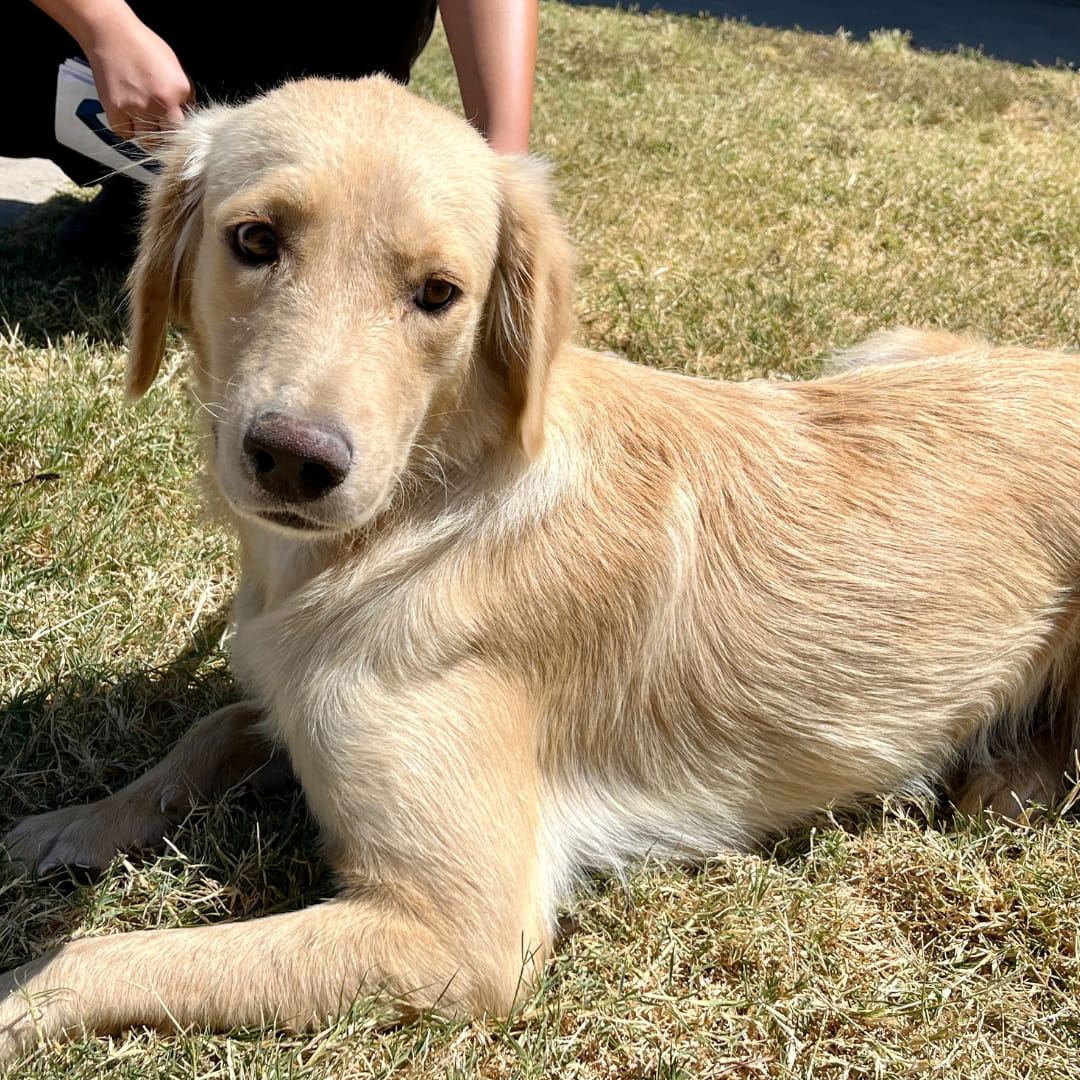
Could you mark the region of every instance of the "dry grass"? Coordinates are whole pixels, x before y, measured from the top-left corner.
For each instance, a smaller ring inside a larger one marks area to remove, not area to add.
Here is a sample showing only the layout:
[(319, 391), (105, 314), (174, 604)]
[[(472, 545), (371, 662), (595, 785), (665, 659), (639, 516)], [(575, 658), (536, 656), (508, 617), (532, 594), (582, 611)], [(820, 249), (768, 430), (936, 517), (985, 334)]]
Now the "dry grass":
[[(977, 330), (997, 339), (1076, 346), (1080, 312), (1080, 85), (1074, 73), (1023, 69), (972, 58), (913, 54), (900, 35), (880, 34), (870, 45), (730, 23), (544, 5), (534, 145), (555, 164), (554, 179), (580, 253), (580, 337), (647, 363), (725, 376), (807, 374), (825, 350), (897, 321)], [(582, 890), (544, 988), (512, 1021), (453, 1025), (429, 1021), (380, 1032), (371, 1003), (361, 1003), (334, 1028), (305, 1039), (259, 1032), (85, 1039), (21, 1064), (16, 1077), (502, 1077), (675, 1078), (840, 1077), (1073, 1078), (1080, 1069), (1080, 827), (1072, 814), (1018, 830), (937, 820), (931, 810), (892, 805), (856, 821), (820, 821), (761, 857), (725, 856), (695, 872), (656, 866)], [(136, 409), (121, 405), (122, 349), (116, 278), (60, 268), (46, 250), (59, 205), (0, 236), (0, 454), (0, 784), (10, 818), (110, 791), (152, 762), (192, 719), (233, 695), (222, 638), (234, 567), (229, 539), (200, 516), (193, 440), (176, 352), (166, 377)], [(73, 936), (247, 916), (326, 896), (331, 888), (298, 797), (265, 800), (239, 795), (191, 818), (164, 856), (119, 860), (100, 881), (0, 882), (0, 963), (5, 967)], [(452, 104), (457, 92), (441, 40), (421, 59), (416, 88)]]

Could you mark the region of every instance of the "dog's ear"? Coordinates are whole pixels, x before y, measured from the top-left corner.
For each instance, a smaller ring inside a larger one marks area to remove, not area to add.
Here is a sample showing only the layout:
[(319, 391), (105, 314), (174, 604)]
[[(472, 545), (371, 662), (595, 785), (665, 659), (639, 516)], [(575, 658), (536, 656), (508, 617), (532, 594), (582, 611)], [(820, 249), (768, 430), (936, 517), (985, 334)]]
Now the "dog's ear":
[(170, 320), (184, 326), (188, 310), (190, 274), (185, 267), (197, 246), (206, 154), (210, 135), (210, 124), (197, 122), (176, 132), (168, 148), (161, 154), (162, 170), (149, 189), (136, 259), (128, 280), (130, 328), (127, 391), (130, 399), (138, 399), (147, 391), (158, 371), (164, 352), (167, 328)]
[(550, 360), (569, 335), (572, 313), (572, 252), (561, 222), (549, 203), (543, 165), (526, 157), (500, 159), (502, 174), (502, 203), (498, 255), (485, 318), (485, 355), (506, 381), (511, 407), (516, 415), (516, 435), (526, 456), (534, 457), (543, 446), (545, 397)]

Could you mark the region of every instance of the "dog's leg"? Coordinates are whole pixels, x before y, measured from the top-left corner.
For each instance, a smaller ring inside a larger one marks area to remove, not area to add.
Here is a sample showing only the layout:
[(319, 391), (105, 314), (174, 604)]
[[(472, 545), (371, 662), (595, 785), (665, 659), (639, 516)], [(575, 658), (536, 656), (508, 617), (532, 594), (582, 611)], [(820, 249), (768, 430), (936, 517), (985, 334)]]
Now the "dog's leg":
[(970, 815), (986, 812), (1009, 819), (1024, 820), (1033, 807), (1054, 808), (1077, 777), (1077, 752), (1080, 747), (1080, 734), (1075, 723), (1066, 723), (1063, 718), (1056, 718), (1054, 722), (1045, 724), (1012, 753), (988, 765), (976, 766), (959, 782), (953, 801), (959, 812)]
[(138, 1024), (169, 1028), (205, 1025), (218, 1029), (271, 1022), (302, 1028), (342, 1012), (357, 995), (380, 989), (389, 996), (387, 1018), (429, 1009), (464, 1015), (509, 1010), (550, 942), (554, 903), (542, 825), (535, 717), (524, 694), (470, 667), (443, 677), (329, 687), (317, 679), (298, 687), (284, 727), (297, 768), (345, 891), (339, 899), (291, 913), (213, 927), (138, 932), (77, 941), (0, 979), (0, 1055), (15, 1053), (38, 1036), (51, 1037), (82, 1028), (103, 1033)]
[(64, 864), (100, 870), (119, 852), (155, 846), (198, 802), (222, 793), (245, 779), (262, 788), (273, 788), (286, 780), (289, 765), (258, 728), (262, 713), (254, 702), (240, 702), (216, 711), (196, 724), (158, 765), (115, 794), (90, 804), (73, 806), (22, 820), (2, 840), (14, 860), (35, 866), (41, 874)]
[(77, 941), (44, 958), (0, 977), (0, 1064), (39, 1041), (73, 1035), (83, 1030), (106, 1034), (137, 1025), (170, 1031), (202, 1026), (217, 1030), (274, 1024), (294, 1031), (311, 1028), (346, 1011), (359, 995), (381, 991), (387, 996), (380, 1010), (389, 1022), (432, 1009), (447, 1015), (474, 1015), (489, 1009), (504, 1014), (513, 1006), (523, 972), (531, 979), (532, 958), (522, 954), (520, 940), (496, 957), (497, 944), (463, 932), (451, 915), (382, 889), (368, 897), (328, 901), (300, 911), (218, 926), (138, 932)]

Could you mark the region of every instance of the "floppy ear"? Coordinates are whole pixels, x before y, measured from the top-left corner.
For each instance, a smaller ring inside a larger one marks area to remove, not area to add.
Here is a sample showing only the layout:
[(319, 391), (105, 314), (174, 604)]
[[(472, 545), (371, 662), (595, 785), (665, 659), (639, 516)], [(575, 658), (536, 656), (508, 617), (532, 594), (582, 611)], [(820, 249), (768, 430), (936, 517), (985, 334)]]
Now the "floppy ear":
[(489, 361), (505, 379), (516, 420), (516, 434), (526, 456), (535, 456), (543, 446), (545, 401), (548, 371), (552, 357), (568, 336), (571, 322), (572, 252), (561, 222), (549, 203), (541, 164), (527, 157), (501, 158), (503, 196), (498, 254), (485, 317), (485, 350)]
[(130, 330), (126, 389), (131, 400), (138, 399), (146, 392), (158, 372), (164, 351), (169, 320), (183, 325), (187, 319), (190, 274), (186, 272), (187, 256), (195, 250), (199, 232), (204, 166), (210, 131), (205, 123), (197, 123), (179, 131), (162, 158), (162, 172), (151, 184), (142, 225), (137, 256), (128, 280)]

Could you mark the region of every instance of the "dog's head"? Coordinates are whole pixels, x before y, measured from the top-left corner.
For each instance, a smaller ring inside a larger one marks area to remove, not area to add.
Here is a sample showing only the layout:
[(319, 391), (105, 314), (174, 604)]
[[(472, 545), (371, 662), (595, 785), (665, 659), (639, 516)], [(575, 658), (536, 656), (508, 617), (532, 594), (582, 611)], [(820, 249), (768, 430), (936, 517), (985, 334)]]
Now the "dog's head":
[(410, 471), (432, 466), (431, 457), (456, 460), (507, 446), (532, 457), (541, 450), (547, 365), (566, 337), (570, 315), (569, 252), (560, 224), (549, 206), (537, 167), (525, 160), (501, 158), (463, 121), (381, 77), (353, 82), (314, 80), (286, 85), (239, 108), (214, 108), (194, 117), (165, 156), (163, 173), (151, 191), (138, 257), (131, 278), (132, 331), (128, 386), (135, 398), (146, 392), (160, 366), (169, 319), (185, 330), (194, 354), (194, 387), (213, 431), (212, 472), (234, 511), (295, 535), (345, 532), (363, 526), (383, 510)]

